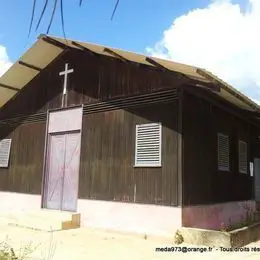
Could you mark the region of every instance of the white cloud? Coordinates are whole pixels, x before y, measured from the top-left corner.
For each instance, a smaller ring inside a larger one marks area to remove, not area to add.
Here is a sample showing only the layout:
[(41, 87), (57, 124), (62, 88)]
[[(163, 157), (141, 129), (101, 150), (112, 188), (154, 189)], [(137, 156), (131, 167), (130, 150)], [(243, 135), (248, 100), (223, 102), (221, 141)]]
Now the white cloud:
[(147, 48), (147, 52), (151, 55), (201, 67), (207, 69), (246, 94), (254, 100), (260, 100), (260, 0), (247, 0), (247, 9), (242, 11), (240, 4), (235, 4), (228, 0), (214, 0), (206, 7), (202, 9), (196, 9), (175, 19), (170, 27), (164, 31), (162, 39), (152, 48)]
[(1, 45), (0, 46), (0, 76), (4, 74), (10, 67), (12, 64), (12, 63), (9, 58), (7, 54), (7, 51), (5, 47)]

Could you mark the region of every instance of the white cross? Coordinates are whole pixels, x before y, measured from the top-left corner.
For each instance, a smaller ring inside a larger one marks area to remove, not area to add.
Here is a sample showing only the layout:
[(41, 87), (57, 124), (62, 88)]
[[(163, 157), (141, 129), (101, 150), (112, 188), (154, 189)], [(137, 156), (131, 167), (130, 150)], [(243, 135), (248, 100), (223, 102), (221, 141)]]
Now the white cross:
[(65, 66), (65, 70), (59, 73), (60, 76), (63, 76), (64, 74), (64, 80), (63, 91), (63, 95), (65, 95), (67, 91), (67, 84), (68, 74), (73, 73), (74, 71), (74, 69), (68, 69), (68, 63), (66, 63)]

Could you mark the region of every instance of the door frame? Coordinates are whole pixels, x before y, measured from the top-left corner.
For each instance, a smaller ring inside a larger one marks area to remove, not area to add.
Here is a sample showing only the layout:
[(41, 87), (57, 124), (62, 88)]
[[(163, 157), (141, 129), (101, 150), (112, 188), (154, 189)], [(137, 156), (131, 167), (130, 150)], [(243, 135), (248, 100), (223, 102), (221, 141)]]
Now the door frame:
[(50, 118), (50, 114), (54, 112), (56, 112), (70, 110), (81, 108), (81, 119), (82, 117), (80, 128), (79, 130), (64, 131), (58, 132), (59, 134), (64, 133), (76, 132), (79, 131), (80, 133), (80, 146), (79, 151), (80, 149), (79, 162), (79, 170), (78, 175), (77, 194), (79, 191), (80, 171), (81, 159), (81, 140), (82, 136), (83, 116), (83, 109), (84, 105), (82, 104), (83, 105), (69, 106), (64, 108), (60, 108), (48, 109), (47, 112), (47, 116), (45, 134), (45, 142), (44, 146), (43, 165), (42, 172), (41, 193), (41, 203), (40, 207), (43, 209), (47, 209), (46, 201), (45, 199), (47, 195), (46, 193), (47, 189), (45, 188), (48, 183), (48, 174), (46, 171), (47, 163), (46, 159), (47, 161), (48, 155), (47, 157), (49, 142), (49, 138), (50, 134), (48, 130), (49, 128)]

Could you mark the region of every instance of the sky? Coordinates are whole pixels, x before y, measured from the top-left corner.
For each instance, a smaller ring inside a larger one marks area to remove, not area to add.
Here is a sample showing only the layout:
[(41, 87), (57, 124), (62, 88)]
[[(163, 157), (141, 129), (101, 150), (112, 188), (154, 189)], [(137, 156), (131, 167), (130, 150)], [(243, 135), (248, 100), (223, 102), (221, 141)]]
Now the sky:
[[(84, 0), (81, 8), (78, 4), (79, 0), (63, 0), (64, 6), (65, 31), (67, 38), (95, 43), (172, 60), (179, 62), (204, 68), (215, 74), (260, 104), (260, 0), (143, 0), (121, 0), (113, 20), (110, 19), (116, 0)], [(35, 32), (36, 18), (34, 22), (32, 32), (28, 38), (29, 26), (33, 0), (1, 0), (0, 15), (0, 76), (36, 41), (39, 33), (46, 33), (47, 27), (50, 17), (50, 8), (49, 8), (39, 29)], [(57, 36), (63, 36), (60, 18), (59, 5), (49, 34)], [(44, 4), (44, 0), (38, 0), (35, 15), (37, 19)], [(55, 0), (49, 0), (50, 4)]]

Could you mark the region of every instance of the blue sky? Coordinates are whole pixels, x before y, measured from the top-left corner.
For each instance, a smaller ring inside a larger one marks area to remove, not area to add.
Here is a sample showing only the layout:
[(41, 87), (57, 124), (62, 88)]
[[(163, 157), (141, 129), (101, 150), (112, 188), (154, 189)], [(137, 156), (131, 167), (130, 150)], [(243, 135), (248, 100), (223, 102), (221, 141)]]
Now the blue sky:
[[(241, 91), (255, 101), (260, 104), (260, 0), (121, 0), (113, 21), (110, 19), (116, 0), (83, 0), (83, 7), (78, 7), (79, 0), (63, 0), (66, 36), (76, 40), (85, 41), (169, 59), (174, 61), (205, 68)], [(28, 33), (33, 0), (1, 0), (0, 19), (0, 75), (6, 71), (32, 44), (40, 33), (46, 33), (47, 25), (50, 18), (50, 8), (46, 14), (39, 30), (35, 32), (36, 19), (31, 35), (27, 37)], [(63, 37), (59, 5), (50, 34)], [(36, 17), (38, 17), (45, 0), (37, 0)]]
[[(153, 45), (160, 39), (164, 30), (171, 25), (173, 19), (193, 9), (205, 6), (208, 1), (204, 0), (186, 0), (182, 1), (176, 0), (121, 0), (114, 18), (111, 22), (110, 18), (115, 4), (116, 0), (83, 0), (83, 5), (80, 9), (78, 5), (78, 0), (64, 0), (65, 29), (68, 38), (73, 38), (78, 40), (87, 41), (139, 52), (144, 52), (146, 47)], [(27, 37), (33, 1), (29, 0), (3, 0), (0, 11), (0, 44), (7, 48), (8, 55), (12, 62), (17, 60), (22, 53), (35, 41), (39, 33), (45, 33), (50, 16), (50, 11), (45, 17), (44, 22), (37, 32), (34, 30), (29, 39)], [(49, 33), (59, 36), (63, 36), (61, 26), (59, 8), (53, 25)], [(40, 0), (36, 10), (37, 18), (44, 1)]]

